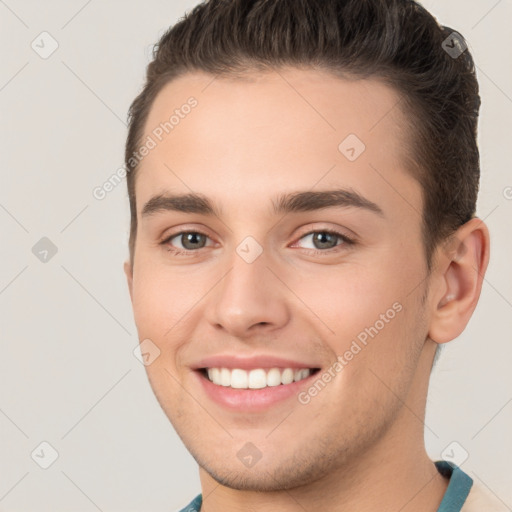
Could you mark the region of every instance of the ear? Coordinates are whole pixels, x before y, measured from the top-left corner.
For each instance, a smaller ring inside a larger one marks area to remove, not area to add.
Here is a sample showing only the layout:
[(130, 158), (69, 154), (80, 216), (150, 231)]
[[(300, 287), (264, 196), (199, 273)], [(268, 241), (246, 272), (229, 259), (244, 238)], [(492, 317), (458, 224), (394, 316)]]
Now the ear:
[(126, 276), (130, 295), (130, 297), (133, 304), (133, 270), (131, 264), (129, 260), (126, 260), (124, 264), (124, 272)]
[(485, 223), (479, 218), (473, 218), (458, 229), (450, 239), (449, 243), (439, 248), (436, 285), (435, 292), (432, 297), (431, 322), (428, 336), (435, 342), (440, 344), (451, 341), (462, 333), (471, 317), (479, 299), (485, 273), (488, 265), (490, 252), (490, 238), (488, 229)]

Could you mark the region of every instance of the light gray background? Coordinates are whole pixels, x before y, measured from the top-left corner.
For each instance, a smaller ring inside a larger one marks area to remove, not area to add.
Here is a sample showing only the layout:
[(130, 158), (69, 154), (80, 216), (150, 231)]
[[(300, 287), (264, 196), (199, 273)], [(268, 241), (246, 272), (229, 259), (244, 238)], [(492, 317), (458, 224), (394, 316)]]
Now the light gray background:
[[(197, 3), (193, 0), (99, 1), (0, 1), (0, 38), (2, 61), (0, 70), (1, 146), (0, 222), (1, 242), (0, 289), (0, 511), (173, 511), (185, 505), (200, 491), (197, 467), (155, 400), (142, 365), (132, 353), (138, 342), (122, 265), (127, 255), (129, 217), (125, 182), (99, 202), (91, 193), (122, 166), (128, 106), (140, 89), (152, 47), (164, 30)], [(512, 511), (510, 460), (512, 456), (512, 341), (512, 272), (510, 267), (512, 202), (512, 141), (511, 0), (430, 0), (423, 2), (441, 22), (463, 32), (477, 63), (483, 101), (479, 136), (483, 173), (477, 214), (487, 222), (492, 236), (491, 261), (478, 307), (462, 337), (447, 346), (432, 376), (426, 423), (426, 443), (432, 459), (439, 459), (443, 450), (455, 440), (470, 454), (462, 468), (501, 498)], [(41, 58), (30, 46), (42, 31), (48, 31), (60, 46), (48, 59)], [(44, 264), (31, 251), (40, 238), (47, 237), (59, 248), (57, 254)], [(30, 457), (35, 448), (41, 462), (51, 451), (38, 445), (46, 440), (60, 455), (48, 469), (43, 469)]]

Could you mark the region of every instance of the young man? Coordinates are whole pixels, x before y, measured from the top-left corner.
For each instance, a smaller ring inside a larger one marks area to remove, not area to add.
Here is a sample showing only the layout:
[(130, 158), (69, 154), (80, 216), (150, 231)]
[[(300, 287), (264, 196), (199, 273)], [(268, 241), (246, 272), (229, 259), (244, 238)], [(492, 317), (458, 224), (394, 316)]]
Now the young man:
[(480, 174), (476, 132), (480, 101), (473, 62), (461, 35), (438, 25), (432, 16), (412, 0), (214, 0), (200, 4), (161, 38), (147, 72), (147, 84), (131, 106), (126, 158), (131, 215), (130, 258), (125, 267), (139, 338), (147, 355), (147, 375), (159, 403), (199, 467), (202, 492), (183, 511), (389, 511), (414, 512), (502, 510), (459, 467), (430, 459), (424, 447), (424, 417), (429, 378), (437, 349), (462, 333), (476, 307), (489, 258), (489, 233), (485, 223), (474, 215)]

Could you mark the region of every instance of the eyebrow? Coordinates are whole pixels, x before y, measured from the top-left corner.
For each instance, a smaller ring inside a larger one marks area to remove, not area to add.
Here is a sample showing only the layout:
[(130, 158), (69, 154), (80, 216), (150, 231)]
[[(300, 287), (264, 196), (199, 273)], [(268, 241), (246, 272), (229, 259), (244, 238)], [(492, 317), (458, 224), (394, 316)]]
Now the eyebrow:
[[(347, 189), (336, 189), (324, 191), (302, 191), (283, 194), (272, 200), (273, 211), (274, 215), (319, 210), (332, 207), (347, 208), (353, 207), (372, 212), (380, 216), (385, 217), (383, 210), (376, 204), (353, 190)], [(163, 194), (157, 195), (146, 202), (140, 215), (144, 217), (166, 211), (201, 214), (201, 215), (222, 217), (221, 208), (204, 195), (196, 193), (176, 195)]]

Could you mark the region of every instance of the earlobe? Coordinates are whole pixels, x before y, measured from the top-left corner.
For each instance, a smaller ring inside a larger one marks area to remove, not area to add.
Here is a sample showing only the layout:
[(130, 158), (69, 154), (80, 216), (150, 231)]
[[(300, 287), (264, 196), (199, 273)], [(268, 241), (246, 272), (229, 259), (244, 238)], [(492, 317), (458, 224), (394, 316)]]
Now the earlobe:
[(429, 337), (437, 343), (445, 343), (451, 341), (462, 333), (473, 313), (479, 298), (485, 273), (488, 265), (490, 244), (488, 228), (483, 221), (477, 218), (473, 218), (459, 229), (451, 239), (449, 245), (439, 249), (439, 272), (441, 272), (439, 290), (442, 295), (441, 299), (435, 299), (432, 310)]
[(129, 261), (125, 261), (124, 266), (124, 270), (127, 280), (130, 296), (130, 297), (133, 303), (133, 295), (132, 291), (133, 285), (133, 271), (131, 265)]

